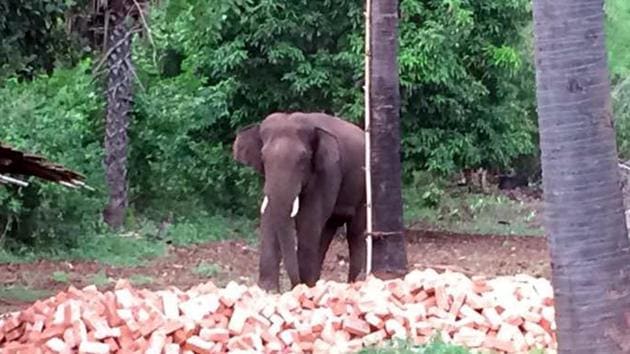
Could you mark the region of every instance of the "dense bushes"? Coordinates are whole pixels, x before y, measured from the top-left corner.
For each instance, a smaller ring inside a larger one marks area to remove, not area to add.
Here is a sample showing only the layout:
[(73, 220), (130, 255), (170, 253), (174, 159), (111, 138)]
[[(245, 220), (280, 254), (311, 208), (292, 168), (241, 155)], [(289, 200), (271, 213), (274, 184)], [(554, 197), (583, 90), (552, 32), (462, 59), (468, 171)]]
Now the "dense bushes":
[(79, 237), (83, 237), (86, 229), (94, 229), (99, 222), (104, 193), (100, 125), (103, 107), (102, 96), (91, 78), (90, 63), (87, 61), (72, 69), (58, 69), (50, 76), (41, 76), (28, 83), (18, 83), (14, 80), (7, 80), (0, 89), (0, 114), (2, 118), (0, 137), (13, 145), (26, 150), (36, 152), (86, 173), (88, 184), (97, 189), (96, 193), (69, 190), (56, 185), (35, 182), (26, 189), (0, 188), (0, 227), (7, 228), (8, 235), (25, 243), (46, 245), (54, 237), (72, 243)]
[[(174, 0), (154, 7), (148, 19), (152, 34), (134, 42), (134, 60), (141, 85), (137, 85), (130, 131), (130, 224), (139, 216), (159, 220), (171, 211), (177, 216), (238, 213), (255, 216), (259, 194), (259, 180), (251, 170), (233, 163), (229, 149), (236, 130), (277, 110), (318, 110), (333, 113), (362, 124), (363, 108), (363, 2), (354, 0), (330, 1)], [(533, 72), (531, 56), (530, 1), (401, 0), (400, 59), (402, 99), (403, 155), (406, 179), (412, 184), (413, 171), (424, 170), (448, 174), (466, 167), (506, 167), (516, 158), (531, 155), (536, 145)], [(88, 174), (88, 183), (98, 189), (91, 193), (71, 191), (39, 183), (21, 190), (0, 189), (0, 228), (11, 219), (10, 237), (34, 243), (61, 237), (69, 243), (99, 227), (105, 196), (102, 162), (102, 137), (103, 111), (102, 86), (92, 75), (90, 61), (83, 61), (79, 66), (20, 83), (13, 79), (0, 84), (0, 138), (50, 157)]]
[[(406, 171), (425, 169), (447, 173), (463, 167), (504, 166), (517, 155), (531, 153), (533, 128), (531, 93), (523, 95), (521, 86), (533, 83), (533, 74), (527, 52), (521, 48), (521, 31), (530, 19), (528, 1), (518, 0), (498, 2), (437, 1), (405, 0), (401, 3), (401, 41), (400, 58), (402, 93), (403, 145)], [(264, 1), (254, 5), (239, 4), (220, 12), (204, 2), (179, 2), (179, 15), (163, 21), (170, 9), (158, 16), (155, 36), (162, 39), (158, 45), (163, 53), (174, 51), (183, 58), (184, 75), (199, 74), (213, 91), (224, 99), (219, 118), (227, 121), (220, 128), (218, 141), (231, 136), (233, 128), (258, 120), (273, 110), (318, 110), (330, 112), (360, 123), (363, 113), (362, 94), (363, 60), (363, 22), (361, 1), (322, 2)], [(198, 30), (198, 20), (212, 16), (224, 19), (206, 30)]]

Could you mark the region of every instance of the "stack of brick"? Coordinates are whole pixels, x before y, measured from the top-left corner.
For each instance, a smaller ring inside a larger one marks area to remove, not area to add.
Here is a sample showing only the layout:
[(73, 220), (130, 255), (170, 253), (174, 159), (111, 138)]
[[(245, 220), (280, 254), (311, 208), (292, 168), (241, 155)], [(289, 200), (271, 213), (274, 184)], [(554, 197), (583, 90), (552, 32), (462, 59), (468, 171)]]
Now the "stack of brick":
[(505, 353), (525, 352), (537, 348), (555, 351), (553, 290), (547, 280), (522, 275), (489, 279), (450, 272), (439, 274), (431, 269), (411, 271), (404, 279), (384, 281), (374, 278), (352, 284), (320, 281), (312, 288), (300, 286), (282, 294), (269, 294), (255, 286), (249, 287), (232, 282), (224, 288), (218, 288), (210, 282), (182, 291), (174, 287), (155, 292), (134, 288), (125, 280), (120, 280), (113, 291), (101, 292), (93, 285), (80, 290), (73, 287), (50, 298), (38, 301), (22, 311), (6, 315), (0, 321), (0, 345), (6, 353), (156, 353), (289, 352), (331, 353), (355, 352), (364, 347), (376, 345), (397, 337), (422, 345), (438, 334), (443, 340), (475, 349), (487, 349)]

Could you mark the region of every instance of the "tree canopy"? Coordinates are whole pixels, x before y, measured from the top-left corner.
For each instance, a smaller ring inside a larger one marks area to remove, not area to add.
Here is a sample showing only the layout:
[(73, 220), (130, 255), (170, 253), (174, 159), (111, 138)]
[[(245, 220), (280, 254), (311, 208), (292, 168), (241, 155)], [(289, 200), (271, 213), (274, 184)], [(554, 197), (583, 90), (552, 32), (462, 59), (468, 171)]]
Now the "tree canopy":
[[(146, 26), (132, 43), (136, 77), (129, 135), (129, 220), (139, 216), (159, 218), (172, 209), (181, 214), (195, 212), (256, 214), (259, 180), (252, 172), (233, 163), (228, 151), (237, 128), (256, 121), (275, 110), (317, 110), (335, 114), (363, 125), (363, 1), (233, 0), (176, 0), (151, 3)], [(412, 183), (418, 170), (447, 175), (469, 167), (510, 168), (522, 157), (537, 158), (537, 126), (535, 115), (530, 2), (526, 0), (486, 1), (448, 0), (404, 0), (400, 2), (399, 59), (403, 173), (404, 183)], [(11, 1), (7, 11), (0, 11), (0, 110), (3, 119), (0, 137), (18, 148), (27, 148), (86, 174), (86, 182), (97, 190), (87, 194), (64, 193), (43, 185), (19, 191), (0, 188), (0, 218), (30, 219), (29, 230), (11, 230), (13, 238), (63, 234), (72, 239), (82, 230), (99, 228), (98, 209), (106, 198), (103, 167), (104, 67), (101, 54), (94, 50), (102, 25), (99, 17), (90, 15), (89, 1), (45, 0)], [(627, 103), (628, 51), (625, 27), (629, 9), (623, 0), (607, 0), (611, 71), (615, 74), (616, 127), (623, 127), (630, 122)], [(626, 129), (617, 129), (622, 153), (630, 151)]]

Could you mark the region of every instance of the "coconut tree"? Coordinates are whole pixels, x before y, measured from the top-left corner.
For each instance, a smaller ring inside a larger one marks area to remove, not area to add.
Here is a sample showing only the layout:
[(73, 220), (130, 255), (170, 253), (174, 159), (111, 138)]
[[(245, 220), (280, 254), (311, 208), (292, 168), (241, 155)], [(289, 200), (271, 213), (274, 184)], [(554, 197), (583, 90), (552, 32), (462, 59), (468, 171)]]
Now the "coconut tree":
[(407, 265), (406, 248), (403, 226), (403, 215), (401, 189), (401, 170), (400, 149), (401, 145), (400, 124), (400, 103), (399, 80), (397, 56), (398, 52), (398, 0), (368, 0), (367, 22), (368, 40), (368, 90), (369, 94), (367, 106), (369, 116), (367, 120), (369, 138), (368, 185), (368, 201), (371, 205), (368, 218), (368, 232), (373, 236), (372, 269), (375, 276), (383, 278), (397, 277), (405, 273)]
[(127, 131), (129, 124), (129, 114), (133, 97), (133, 87), (134, 71), (131, 54), (131, 46), (134, 27), (142, 16), (141, 4), (147, 2), (130, 0), (112, 0), (106, 1), (96, 0), (104, 6), (105, 16), (105, 41), (104, 46), (107, 65), (107, 108), (104, 140), (106, 177), (109, 193), (109, 201), (103, 213), (105, 222), (111, 227), (116, 229), (122, 226), (128, 201), (127, 174), (127, 152), (128, 140)]
[(630, 353), (630, 244), (626, 229), (618, 168), (603, 26), (604, 21), (603, 2), (599, 0), (533, 0), (535, 42), (537, 97), (545, 206), (545, 228), (552, 257), (552, 279), (554, 287), (559, 353)]

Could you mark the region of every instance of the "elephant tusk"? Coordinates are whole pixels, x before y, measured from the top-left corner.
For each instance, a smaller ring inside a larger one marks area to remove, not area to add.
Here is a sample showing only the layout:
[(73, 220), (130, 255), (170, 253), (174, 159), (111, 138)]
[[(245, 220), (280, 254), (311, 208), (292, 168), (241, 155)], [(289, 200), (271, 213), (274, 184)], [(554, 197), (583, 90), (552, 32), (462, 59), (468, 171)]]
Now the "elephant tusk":
[(265, 196), (262, 203), (260, 210), (260, 213), (263, 214), (268, 204), (268, 198), (265, 194)]
[(296, 197), (293, 203), (293, 205), (291, 213), (291, 218), (295, 217), (299, 210), (299, 197)]

